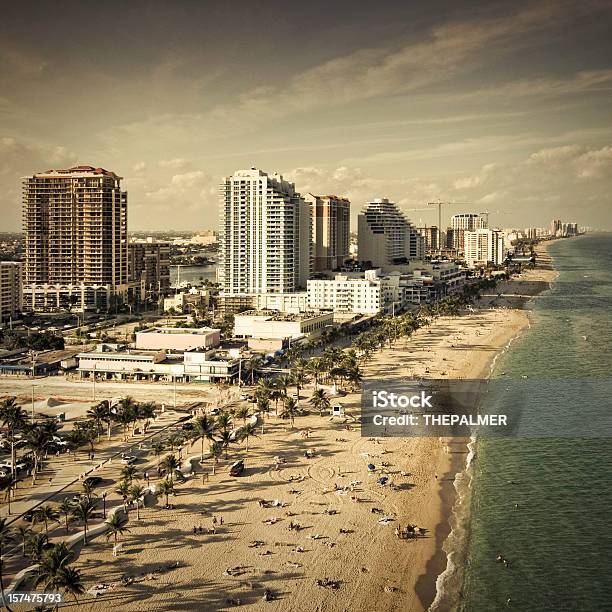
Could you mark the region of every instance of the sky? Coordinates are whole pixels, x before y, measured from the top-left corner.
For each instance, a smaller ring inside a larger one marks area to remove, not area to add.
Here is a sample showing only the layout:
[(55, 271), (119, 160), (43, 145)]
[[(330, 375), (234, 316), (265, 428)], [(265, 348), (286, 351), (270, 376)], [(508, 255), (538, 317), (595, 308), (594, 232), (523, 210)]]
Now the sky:
[(490, 211), (490, 225), (504, 227), (548, 226), (552, 218), (612, 230), (612, 0), (479, 2), (447, 0), (401, 1), (194, 0), (142, 1), (36, 1), (3, 3), (0, 31), (0, 231), (21, 229), (21, 176), (79, 164), (102, 166), (119, 174), (128, 193), (129, 230), (216, 229), (218, 222), (218, 186), (222, 177), (251, 166), (283, 174), (301, 192), (347, 196), (351, 199), (353, 222), (365, 203), (380, 196), (395, 200), (416, 224), (437, 224), (437, 209), (426, 204), (439, 199), (454, 203), (444, 207), (444, 225), (452, 213)]

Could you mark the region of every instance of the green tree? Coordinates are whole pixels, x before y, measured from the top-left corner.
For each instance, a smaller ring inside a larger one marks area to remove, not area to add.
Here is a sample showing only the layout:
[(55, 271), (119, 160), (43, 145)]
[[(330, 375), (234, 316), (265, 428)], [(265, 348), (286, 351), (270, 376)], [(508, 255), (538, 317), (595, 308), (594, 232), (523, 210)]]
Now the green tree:
[(0, 593), (2, 597), (2, 603), (6, 602), (4, 591), (4, 578), (3, 574), (4, 558), (4, 552), (7, 546), (13, 542), (14, 538), (12, 529), (6, 524), (7, 518), (3, 516), (0, 520)]
[(136, 505), (136, 510), (137, 520), (140, 520), (140, 512), (139, 514), (140, 506), (140, 502), (142, 501), (144, 507), (144, 500), (146, 491), (144, 487), (140, 485), (134, 484), (129, 489), (131, 501), (135, 501)]
[(299, 408), (297, 403), (295, 399), (288, 396), (284, 402), (283, 412), (281, 414), (281, 418), (285, 419), (289, 417), (291, 424), (291, 428), (295, 427), (294, 426), (294, 421), (295, 417), (299, 415)]
[(121, 516), (119, 512), (115, 512), (106, 519), (107, 526), (106, 537), (107, 541), (113, 537), (114, 545), (117, 545), (118, 536), (122, 535), (127, 532), (129, 533), (130, 531), (125, 525), (126, 523), (125, 518)]
[(249, 443), (249, 437), (258, 437), (257, 430), (255, 425), (249, 423), (240, 429), (240, 436), (242, 441), (243, 439), (246, 443), (245, 447), (245, 451), (248, 455)]
[(324, 412), (330, 410), (331, 406), (331, 402), (324, 389), (321, 388), (314, 391), (309, 401), (314, 408), (319, 411), (320, 416), (323, 416)]
[(87, 545), (88, 524), (94, 513), (96, 504), (93, 500), (82, 499), (74, 507), (72, 515), (75, 519), (83, 522), (84, 526), (84, 537), (83, 539), (84, 545)]
[(57, 520), (58, 514), (56, 510), (50, 505), (46, 504), (38, 507), (34, 511), (32, 516), (32, 520), (33, 524), (44, 523), (46, 537), (48, 538), (48, 523)]
[(163, 459), (160, 465), (161, 473), (169, 477), (172, 482), (174, 480), (175, 472), (179, 469), (180, 465), (178, 460), (174, 454), (169, 454)]
[(58, 511), (64, 515), (66, 533), (69, 531), (69, 522), (70, 516), (73, 510), (74, 505), (72, 501), (71, 501), (69, 497), (65, 497), (58, 506)]
[(157, 493), (165, 496), (165, 505), (168, 506), (169, 502), (169, 495), (174, 492), (174, 485), (173, 481), (166, 478), (160, 482), (157, 488)]

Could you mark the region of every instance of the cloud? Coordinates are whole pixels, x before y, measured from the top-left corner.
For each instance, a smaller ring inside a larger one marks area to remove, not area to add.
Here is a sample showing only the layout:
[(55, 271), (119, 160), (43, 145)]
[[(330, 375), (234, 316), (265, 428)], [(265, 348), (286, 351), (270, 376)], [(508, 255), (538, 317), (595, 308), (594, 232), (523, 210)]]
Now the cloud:
[(160, 167), (164, 168), (168, 168), (178, 170), (187, 168), (191, 163), (187, 160), (182, 158), (176, 158), (172, 159), (166, 160), (161, 160), (158, 162)]

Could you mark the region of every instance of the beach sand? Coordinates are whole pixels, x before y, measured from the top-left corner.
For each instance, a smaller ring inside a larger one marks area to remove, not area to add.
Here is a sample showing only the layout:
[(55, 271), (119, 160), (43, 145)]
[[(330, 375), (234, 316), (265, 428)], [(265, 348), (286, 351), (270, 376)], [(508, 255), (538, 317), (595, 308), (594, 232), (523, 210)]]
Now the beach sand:
[[(435, 580), (447, 563), (441, 546), (449, 530), (448, 518), (454, 499), (454, 477), (465, 465), (465, 440), (440, 440), (436, 438), (393, 438), (370, 440), (361, 437), (358, 425), (351, 420), (310, 415), (296, 419), (295, 428), (271, 415), (266, 421), (264, 435), (250, 440), (244, 475), (234, 479), (228, 475), (228, 464), (245, 454), (245, 448), (230, 447), (229, 456), (204, 483), (200, 472), (177, 488), (178, 495), (169, 499), (174, 509), (164, 509), (162, 498), (143, 509), (139, 522), (132, 511), (119, 558), (112, 557), (112, 544), (99, 537), (82, 550), (75, 565), (83, 571), (87, 589), (97, 583), (113, 583), (128, 575), (136, 579), (131, 585), (114, 585), (96, 598), (86, 595), (79, 599), (81, 608), (91, 610), (224, 610), (240, 605), (256, 609), (343, 611), (348, 610), (426, 610), (435, 597)], [(527, 300), (548, 287), (555, 274), (547, 267), (524, 273), (521, 278), (501, 284), (479, 302), (473, 313), (443, 318), (378, 353), (366, 369), (363, 377), (480, 378), (488, 375), (494, 358), (529, 323), (528, 313), (521, 309)], [(427, 530), (425, 536), (414, 540), (399, 540), (394, 534), (395, 526), (413, 523)], [(352, 394), (340, 399), (348, 414), (358, 416), (360, 395)], [(193, 533), (194, 527), (213, 528), (213, 515), (224, 522), (216, 525), (216, 533)], [(388, 473), (395, 489), (375, 484), (381, 472)], [(259, 500), (282, 502), (282, 507), (260, 507)], [(265, 587), (276, 597), (272, 603), (263, 601)], [(310, 387), (301, 393), (303, 405), (311, 393)], [(369, 462), (376, 464), (377, 474), (366, 471)], [(286, 461), (274, 469), (275, 455)], [(303, 455), (308, 448), (315, 452), (310, 460)], [(289, 530), (291, 521), (300, 525), (300, 530)], [(197, 455), (200, 447), (198, 442), (189, 454)], [(384, 525), (378, 521), (384, 517), (392, 519)]]

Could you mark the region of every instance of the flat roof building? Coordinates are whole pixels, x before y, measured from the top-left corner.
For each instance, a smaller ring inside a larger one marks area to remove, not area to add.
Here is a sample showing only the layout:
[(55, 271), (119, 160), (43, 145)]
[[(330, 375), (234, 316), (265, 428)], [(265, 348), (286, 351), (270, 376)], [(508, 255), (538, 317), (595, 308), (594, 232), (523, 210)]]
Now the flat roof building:
[(189, 328), (157, 327), (155, 328), (136, 332), (136, 349), (156, 350), (186, 351), (198, 348), (201, 349), (208, 349), (218, 346), (220, 342), (220, 330), (205, 327), (199, 328)]

